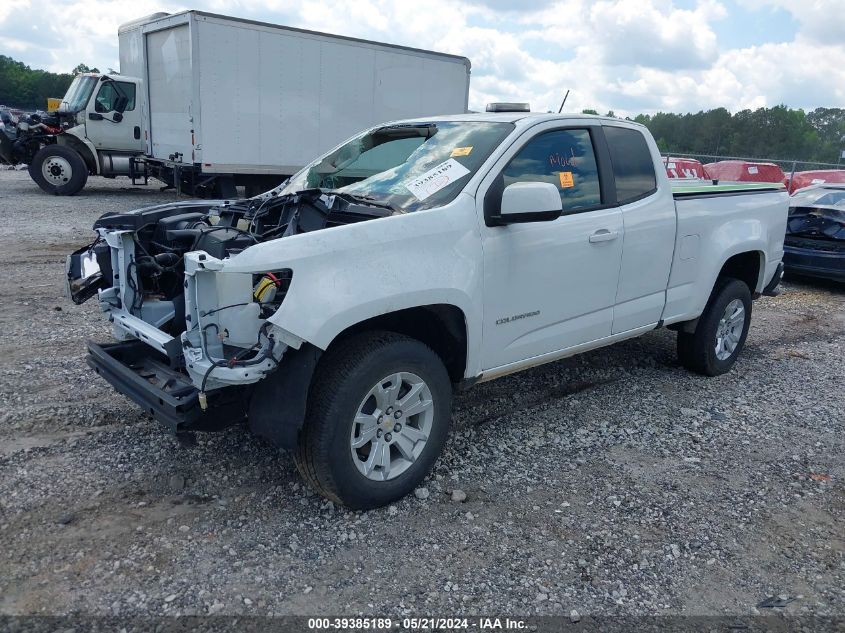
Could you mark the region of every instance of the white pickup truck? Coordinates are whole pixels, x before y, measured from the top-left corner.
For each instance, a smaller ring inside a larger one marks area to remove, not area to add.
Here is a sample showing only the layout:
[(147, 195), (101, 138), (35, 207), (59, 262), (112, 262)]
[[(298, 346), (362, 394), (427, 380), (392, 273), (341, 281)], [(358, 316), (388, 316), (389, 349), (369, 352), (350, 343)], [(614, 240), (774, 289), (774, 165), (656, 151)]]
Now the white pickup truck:
[(96, 241), (67, 258), (68, 291), (76, 303), (96, 295), (118, 343), (89, 344), (89, 364), (111, 384), (175, 431), (211, 430), (243, 422), (278, 446), (293, 449), (300, 472), (315, 490), (355, 509), (390, 503), (415, 488), (431, 469), (447, 438), (452, 390), (630, 338), (666, 325), (678, 331), (678, 358), (688, 369), (711, 376), (726, 372), (734, 364), (748, 333), (753, 297), (774, 292), (780, 278), (788, 200), (782, 185), (702, 183), (672, 189), (653, 138), (644, 127), (625, 121), (597, 117), (506, 112), (438, 117), (389, 123), (369, 129), (309, 164), (278, 189), (246, 201), (189, 201), (103, 216), (95, 223)]

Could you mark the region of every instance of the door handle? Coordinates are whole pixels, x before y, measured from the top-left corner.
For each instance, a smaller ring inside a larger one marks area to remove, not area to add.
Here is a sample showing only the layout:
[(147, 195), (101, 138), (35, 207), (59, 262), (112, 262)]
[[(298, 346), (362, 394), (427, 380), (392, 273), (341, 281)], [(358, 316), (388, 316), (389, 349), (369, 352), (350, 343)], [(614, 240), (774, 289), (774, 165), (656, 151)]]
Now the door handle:
[(611, 231), (607, 229), (601, 229), (594, 232), (589, 238), (589, 243), (594, 243), (610, 241), (615, 240), (618, 236), (618, 231)]

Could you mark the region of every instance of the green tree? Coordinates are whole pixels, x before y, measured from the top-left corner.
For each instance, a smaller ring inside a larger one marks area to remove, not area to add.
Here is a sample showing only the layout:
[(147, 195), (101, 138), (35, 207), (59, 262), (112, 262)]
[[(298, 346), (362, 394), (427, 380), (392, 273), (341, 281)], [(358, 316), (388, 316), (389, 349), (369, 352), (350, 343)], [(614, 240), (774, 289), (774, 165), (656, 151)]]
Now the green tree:
[(65, 93), (73, 78), (71, 74), (58, 74), (45, 71), (32, 69), (22, 63), (4, 55), (0, 55), (0, 104), (29, 110), (46, 108), (46, 101), (48, 97), (62, 97)]
[(96, 68), (89, 68), (85, 63), (79, 63), (70, 73), (75, 76), (79, 74), (86, 73), (99, 73), (100, 71)]
[(820, 142), (818, 152), (819, 160), (826, 162), (838, 162), (845, 147), (845, 108), (826, 108), (820, 107), (807, 114), (807, 121), (818, 134)]
[(807, 114), (802, 110), (779, 105), (774, 107), (740, 111), (733, 114), (723, 108), (695, 113), (679, 114), (659, 112), (653, 115), (638, 115), (633, 120), (648, 127), (657, 141), (659, 149), (666, 153), (684, 153), (714, 156), (737, 156), (781, 159), (785, 162), (793, 160), (824, 162), (835, 162), (843, 146), (842, 138), (845, 134), (845, 108), (819, 108)]

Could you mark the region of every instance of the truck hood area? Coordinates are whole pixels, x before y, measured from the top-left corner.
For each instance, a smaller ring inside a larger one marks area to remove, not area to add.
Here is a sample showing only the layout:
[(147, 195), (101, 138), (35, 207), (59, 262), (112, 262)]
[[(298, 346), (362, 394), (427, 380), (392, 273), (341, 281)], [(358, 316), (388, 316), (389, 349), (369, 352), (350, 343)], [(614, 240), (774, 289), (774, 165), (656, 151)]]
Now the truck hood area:
[[(184, 286), (185, 254), (200, 251), (217, 260), (234, 257), (255, 245), (295, 235), (391, 215), (396, 212), (374, 202), (356, 199), (344, 194), (336, 195), (313, 189), (294, 194), (263, 197), (242, 201), (222, 201), (192, 200), (155, 206), (122, 213), (106, 213), (95, 222), (93, 228), (98, 234), (97, 241), (71, 255), (68, 262), (69, 293), (74, 302), (82, 303), (101, 290), (109, 288), (121, 275), (112, 269), (126, 267), (126, 281), (133, 293), (134, 303), (127, 308), (131, 314), (141, 311), (145, 302), (165, 300), (181, 302)], [(128, 261), (121, 263), (111, 261), (109, 235), (114, 240), (116, 235), (123, 235), (132, 242), (132, 252), (121, 253)], [(176, 330), (184, 330), (184, 324), (179, 322), (177, 310)], [(97, 267), (100, 275), (91, 273)]]
[[(135, 305), (129, 307), (130, 313), (141, 308), (147, 299), (175, 300), (183, 294), (184, 258), (187, 253), (201, 251), (218, 260), (236, 256), (255, 245), (299, 234), (392, 215), (399, 212), (377, 202), (344, 194), (327, 193), (317, 188), (286, 195), (263, 196), (243, 201), (224, 201), (192, 200), (149, 207), (121, 213), (107, 212), (95, 222), (93, 228), (98, 234), (97, 241), (71, 255), (68, 264), (69, 293), (74, 302), (82, 303), (101, 290), (109, 288), (114, 279), (106, 238), (108, 234), (125, 233), (131, 237), (135, 251), (127, 263), (130, 286), (137, 296)], [(102, 273), (96, 276), (91, 272), (96, 267)]]
[(169, 359), (173, 367), (182, 367), (201, 390), (253, 382), (273, 369), (290, 340), (267, 320), (277, 312), (291, 284), (292, 269), (235, 271), (231, 274), (215, 274), (251, 248), (295, 236), (401, 213), (375, 201), (313, 188), (292, 194), (264, 196), (243, 201), (192, 200), (155, 206), (123, 213), (106, 213), (93, 224), (98, 236), (94, 243), (73, 253), (67, 261), (67, 289), (72, 300), (79, 304), (96, 295), (112, 323), (117, 340), (139, 339)]

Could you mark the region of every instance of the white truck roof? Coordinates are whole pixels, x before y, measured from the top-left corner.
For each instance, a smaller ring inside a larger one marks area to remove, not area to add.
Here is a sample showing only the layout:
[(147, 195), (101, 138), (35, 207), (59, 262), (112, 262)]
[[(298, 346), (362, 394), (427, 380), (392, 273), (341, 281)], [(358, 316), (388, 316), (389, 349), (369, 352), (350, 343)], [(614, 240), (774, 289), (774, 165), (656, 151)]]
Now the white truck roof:
[(560, 120), (572, 121), (580, 119), (592, 121), (603, 121), (646, 128), (640, 124), (624, 119), (576, 113), (511, 112), (502, 112), (494, 113), (480, 112), (415, 118), (389, 122), (393, 124), (403, 124), (424, 121), (476, 121), (517, 123), (521, 122), (526, 125), (531, 125), (541, 122)]
[(265, 27), (297, 33), (311, 35), (352, 42), (375, 45), (382, 47), (388, 47), (414, 53), (419, 53), (428, 56), (445, 57), (463, 61), (469, 71), (471, 63), (467, 57), (407, 46), (381, 42), (311, 30), (261, 21), (235, 17), (204, 11), (191, 9), (170, 14), (165, 12), (160, 12), (129, 21), (119, 26), (118, 34), (145, 26), (152, 22), (190, 14), (250, 25)]

